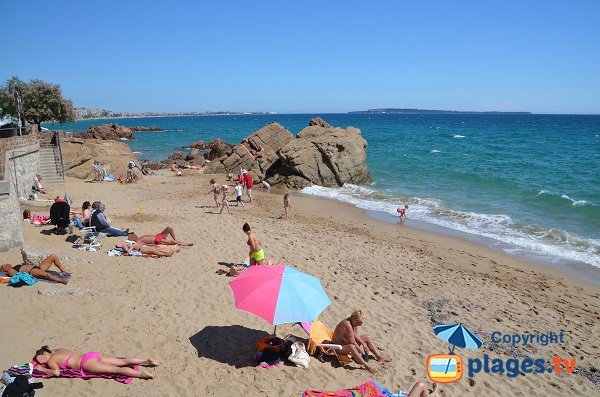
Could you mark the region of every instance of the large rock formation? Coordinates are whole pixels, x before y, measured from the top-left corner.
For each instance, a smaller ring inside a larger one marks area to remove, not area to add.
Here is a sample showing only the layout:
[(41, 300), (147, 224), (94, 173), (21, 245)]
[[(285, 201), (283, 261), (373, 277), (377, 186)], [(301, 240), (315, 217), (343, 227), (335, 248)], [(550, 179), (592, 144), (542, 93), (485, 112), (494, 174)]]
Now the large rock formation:
[(79, 136), (86, 139), (116, 140), (126, 139), (130, 140), (135, 139), (132, 130), (126, 127), (115, 124), (102, 124), (104, 125), (90, 127), (89, 129), (80, 133)]
[(371, 182), (371, 177), (366, 164), (366, 152), (367, 142), (362, 138), (360, 130), (350, 127), (344, 129), (332, 127), (320, 118), (315, 118), (295, 137), (278, 123), (272, 123), (255, 132), (233, 148), (231, 153), (216, 159), (206, 166), (205, 173), (236, 173), (241, 169), (247, 169), (253, 176), (255, 180), (265, 179), (272, 184), (282, 183), (290, 187), (300, 188), (313, 184), (324, 186), (340, 186), (346, 183), (362, 184)]
[(231, 153), (234, 146), (222, 140), (223, 139), (216, 138), (209, 142), (203, 141), (198, 141), (194, 143), (189, 146), (190, 149), (197, 149), (205, 153), (206, 153), (205, 158), (211, 161), (217, 158), (227, 155)]
[(277, 123), (272, 123), (255, 132), (243, 140), (240, 144), (233, 147), (231, 153), (215, 159), (205, 167), (205, 173), (236, 173), (241, 169), (247, 169), (258, 179), (266, 177), (270, 168), (279, 160), (278, 152), (293, 139), (293, 134)]
[(109, 165), (109, 172), (117, 176), (122, 175), (126, 177), (129, 161), (133, 160), (139, 165), (139, 160), (126, 143), (111, 140), (81, 139), (65, 139), (61, 143), (65, 175), (81, 179), (89, 179), (93, 178), (93, 166), (94, 160)]

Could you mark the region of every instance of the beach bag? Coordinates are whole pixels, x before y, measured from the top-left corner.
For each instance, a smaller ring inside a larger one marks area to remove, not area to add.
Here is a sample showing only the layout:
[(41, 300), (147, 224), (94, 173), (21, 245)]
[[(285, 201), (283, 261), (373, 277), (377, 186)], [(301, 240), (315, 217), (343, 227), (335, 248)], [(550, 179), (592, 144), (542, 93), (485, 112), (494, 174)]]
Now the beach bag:
[(280, 352), (283, 346), (284, 341), (276, 336), (269, 336), (264, 338), (260, 339), (256, 342), (257, 346), (257, 351), (262, 352), (265, 350), (269, 350), (278, 353)]
[(293, 363), (297, 366), (303, 368), (308, 368), (310, 360), (310, 358), (307, 352), (303, 343), (299, 341), (296, 342), (291, 345), (292, 353), (288, 358), (289, 361)]

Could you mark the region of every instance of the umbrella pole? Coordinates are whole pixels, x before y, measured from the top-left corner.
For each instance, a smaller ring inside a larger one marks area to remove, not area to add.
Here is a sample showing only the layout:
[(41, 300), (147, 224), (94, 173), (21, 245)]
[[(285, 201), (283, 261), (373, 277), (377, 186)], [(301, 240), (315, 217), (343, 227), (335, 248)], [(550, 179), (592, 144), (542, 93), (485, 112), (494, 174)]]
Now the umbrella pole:
[(276, 336), (276, 332), (277, 326), (276, 324), (274, 327), (273, 335)]

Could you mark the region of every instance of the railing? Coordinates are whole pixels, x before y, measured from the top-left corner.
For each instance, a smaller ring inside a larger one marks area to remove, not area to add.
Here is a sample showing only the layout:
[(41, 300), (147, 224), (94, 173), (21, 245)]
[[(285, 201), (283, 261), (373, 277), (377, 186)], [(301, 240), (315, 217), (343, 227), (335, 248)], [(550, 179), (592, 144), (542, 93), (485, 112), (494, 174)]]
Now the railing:
[[(54, 148), (55, 162), (57, 169), (58, 174), (60, 175), (64, 182), (64, 167), (62, 153), (61, 143), (61, 138), (59, 133), (58, 132), (54, 132), (54, 137), (56, 141)], [(60, 170), (59, 168), (58, 170), (59, 166), (60, 164)]]

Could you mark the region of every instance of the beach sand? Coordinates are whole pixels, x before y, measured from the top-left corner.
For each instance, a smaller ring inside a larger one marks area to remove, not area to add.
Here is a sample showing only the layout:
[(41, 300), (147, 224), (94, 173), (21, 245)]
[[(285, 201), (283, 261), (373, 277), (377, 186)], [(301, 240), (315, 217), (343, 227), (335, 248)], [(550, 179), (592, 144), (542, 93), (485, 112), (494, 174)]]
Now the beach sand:
[[(306, 389), (333, 389), (356, 386), (373, 377), (353, 363), (351, 370), (312, 359), (308, 370), (285, 365), (270, 369), (257, 368), (251, 360), (256, 341), (274, 328), (261, 319), (235, 308), (227, 277), (214, 273), (225, 264), (239, 263), (248, 255), (242, 224), (248, 222), (263, 242), (267, 258), (288, 263), (319, 278), (333, 303), (322, 313), (321, 320), (331, 328), (355, 308), (363, 308), (366, 320), (362, 328), (394, 362), (375, 365), (379, 371), (373, 378), (394, 391), (405, 390), (418, 381), (428, 382), (425, 364), (428, 354), (447, 353), (449, 345), (436, 337), (431, 327), (438, 323), (462, 322), (485, 341), (481, 350), (455, 349), (464, 361), (487, 354), (492, 358), (530, 357), (551, 360), (554, 354), (577, 360), (577, 374), (528, 374), (510, 378), (504, 375), (480, 373), (469, 380), (466, 373), (459, 382), (441, 386), (445, 396), (600, 396), (599, 376), (600, 362), (600, 288), (540, 265), (535, 265), (465, 241), (370, 219), (360, 210), (345, 204), (292, 195), (293, 213), (289, 220), (278, 219), (283, 211), (281, 195), (255, 191), (256, 207), (231, 208), (233, 215), (216, 215), (208, 177), (186, 169), (183, 177), (147, 177), (138, 184), (90, 183), (68, 178), (65, 185), (77, 208), (84, 200), (105, 202), (106, 212), (116, 227), (129, 227), (139, 235), (159, 232), (166, 225), (173, 226), (179, 238), (195, 244), (170, 258), (109, 257), (105, 254), (119, 238), (105, 238), (101, 252), (87, 252), (71, 248), (70, 236), (44, 235), (49, 228), (23, 224), (26, 243), (68, 257), (64, 264), (74, 274), (68, 286), (39, 282), (34, 286), (17, 289), (0, 286), (4, 312), (0, 334), (0, 368), (27, 362), (41, 345), (132, 356), (155, 356), (163, 365), (149, 371), (156, 375), (153, 381), (134, 380), (129, 386), (108, 380), (48, 379), (39, 395), (118, 396), (195, 396), (199, 395), (298, 396)], [(503, 333), (564, 332), (564, 344), (532, 345), (511, 350), (509, 345), (490, 345), (490, 334), (496, 330)], [(278, 335), (306, 336), (298, 326), (278, 326)], [(2, 263), (19, 263), (20, 253), (17, 248), (0, 255)]]

